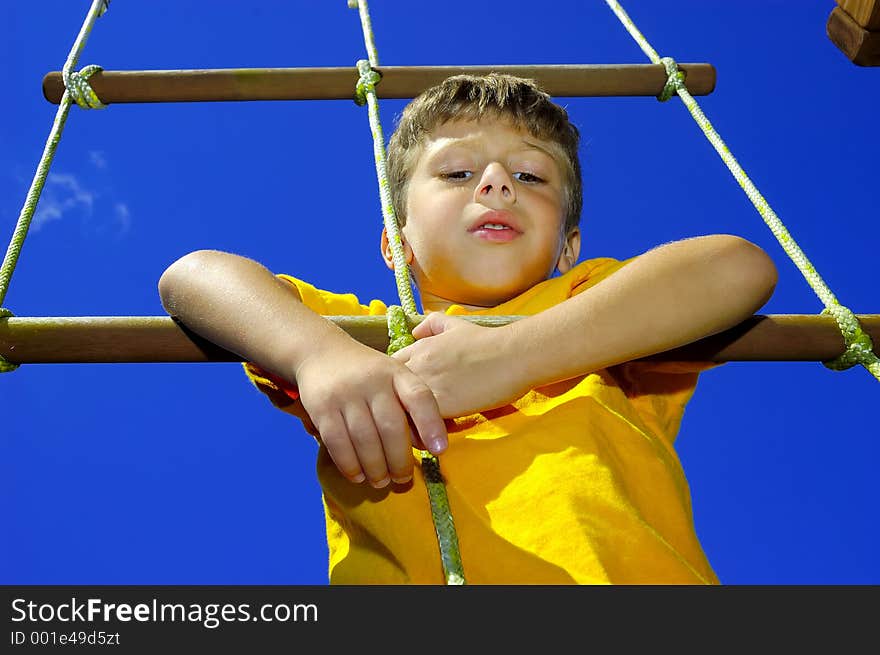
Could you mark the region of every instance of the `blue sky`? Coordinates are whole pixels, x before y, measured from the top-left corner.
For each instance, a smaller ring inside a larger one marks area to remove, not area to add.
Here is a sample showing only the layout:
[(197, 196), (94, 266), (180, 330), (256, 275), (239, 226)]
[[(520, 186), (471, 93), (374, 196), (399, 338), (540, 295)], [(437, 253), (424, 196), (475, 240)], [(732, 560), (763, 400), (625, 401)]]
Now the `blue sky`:
[[(30, 365), (0, 377), (0, 523), (0, 583), (22, 584), (325, 584), (327, 580), (322, 508), (314, 471), (315, 444), (291, 418), (273, 409), (233, 364)], [(161, 315), (156, 283), (166, 265), (193, 249), (231, 250), (326, 288), (394, 301), (397, 291), (378, 251), (381, 217), (366, 110), (346, 101), (114, 105), (102, 111), (73, 110), (4, 306), (20, 316)], [(827, 38), (824, 25), (835, 2), (815, 0), (629, 0), (623, 4), (657, 50), (682, 62), (710, 62), (717, 68), (717, 91), (697, 100), (839, 299), (858, 313), (880, 312), (872, 267), (880, 231), (876, 201), (876, 148), (872, 137), (880, 96), (880, 68), (856, 68)], [(878, 584), (875, 412), (880, 384), (861, 367), (835, 374), (818, 363), (728, 363), (703, 375), (679, 434), (678, 449), (689, 479), (698, 534), (721, 581), (730, 584)], [(819, 313), (821, 305), (676, 98), (664, 105), (651, 98), (559, 98), (581, 130), (585, 192), (582, 259), (600, 256), (627, 258), (665, 242), (708, 233), (735, 233), (762, 246), (775, 259), (781, 277), (775, 295), (760, 313)], [(113, 70), (353, 65), (365, 55), (357, 15), (344, 2), (116, 1), (97, 23), (80, 62)], [(551, 3), (487, 0), (444, 4), (373, 0), (371, 10), (381, 64), (392, 65), (645, 63), (646, 59), (601, 0), (561, 0)], [(0, 237), (10, 237), (56, 109), (42, 98), (41, 77), (61, 68), (88, 8), (88, 0), (10, 2), (0, 23), (1, 83), (7, 94), (0, 123)], [(381, 102), (386, 137), (406, 101)]]

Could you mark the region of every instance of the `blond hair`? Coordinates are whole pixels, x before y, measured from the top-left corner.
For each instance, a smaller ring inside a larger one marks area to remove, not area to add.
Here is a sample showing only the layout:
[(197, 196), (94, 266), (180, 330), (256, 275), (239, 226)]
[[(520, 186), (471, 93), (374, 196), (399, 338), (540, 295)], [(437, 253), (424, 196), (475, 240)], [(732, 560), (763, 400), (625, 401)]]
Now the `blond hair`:
[(408, 183), (426, 136), (437, 127), (452, 120), (480, 120), (486, 117), (507, 120), (515, 127), (556, 147), (556, 160), (562, 171), (563, 187), (564, 230), (566, 234), (579, 224), (582, 205), (582, 180), (578, 153), (579, 131), (569, 120), (567, 112), (532, 80), (499, 73), (491, 73), (483, 76), (456, 75), (425, 91), (415, 98), (405, 107), (387, 148), (387, 171), (393, 207), (401, 225), (405, 224)]

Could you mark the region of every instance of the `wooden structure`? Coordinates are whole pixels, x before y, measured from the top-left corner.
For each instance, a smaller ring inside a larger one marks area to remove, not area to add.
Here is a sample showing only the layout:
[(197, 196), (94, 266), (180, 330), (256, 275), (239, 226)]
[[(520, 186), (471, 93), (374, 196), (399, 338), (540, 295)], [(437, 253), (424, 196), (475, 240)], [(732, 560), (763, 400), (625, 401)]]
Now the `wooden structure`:
[[(106, 104), (123, 103), (225, 101), (352, 99), (359, 77), (356, 67), (325, 67), (321, 68), (286, 68), (128, 71), (99, 71), (88, 82), (99, 98)], [(550, 95), (559, 97), (608, 96), (658, 96), (662, 91), (668, 77), (663, 66), (651, 64), (606, 65), (508, 65), (486, 66), (384, 66), (374, 69), (382, 75), (382, 82), (375, 87), (379, 98), (411, 98), (450, 76), (464, 73), (478, 75), (496, 72), (535, 79)], [(706, 63), (678, 64), (686, 76), (686, 83), (691, 95), (708, 95), (714, 90), (716, 75), (714, 67)], [(43, 92), (47, 100), (58, 105), (65, 89), (60, 72), (50, 72), (43, 79)]]
[[(0, 318), (0, 356), (13, 363), (236, 362), (241, 358), (199, 337), (167, 316), (140, 316), (136, 317), (18, 317)], [(821, 315), (755, 315), (733, 328), (682, 347), (645, 358), (664, 361), (828, 361), (844, 353), (844, 342), (834, 318)], [(385, 352), (389, 343), (385, 316), (356, 317), (332, 316), (327, 317), (354, 338), (375, 349)], [(858, 319), (875, 344), (880, 344), (880, 315), (859, 315)], [(484, 317), (459, 317), (489, 327), (503, 325), (522, 317), (488, 316)], [(880, 346), (875, 346), (875, 353), (880, 355)]]
[(854, 63), (861, 66), (880, 66), (880, 0), (837, 0), (837, 6), (832, 10), (827, 23), (827, 33), (832, 42)]
[[(106, 317), (0, 317), (0, 356), (12, 363), (239, 362), (240, 357), (208, 342), (167, 316)], [(89, 78), (89, 84), (104, 104), (122, 103), (353, 99), (359, 75), (355, 67), (190, 70), (100, 71)], [(464, 73), (479, 75), (495, 71), (534, 79), (553, 97), (659, 96), (668, 80), (665, 67), (658, 64), (604, 65), (395, 66), (375, 68), (383, 77), (376, 89), (378, 98), (411, 98), (452, 75)], [(679, 348), (645, 358), (670, 361), (829, 361), (844, 353), (845, 344), (834, 318), (820, 315), (755, 315), (735, 327)], [(326, 316), (361, 343), (384, 352), (388, 345), (386, 317)], [(679, 64), (691, 95), (708, 95), (715, 89), (716, 75), (714, 67), (706, 63)], [(838, 0), (842, 7), (864, 19), (864, 25), (873, 25), (878, 19), (875, 0)], [(43, 79), (44, 97), (58, 105), (65, 91), (61, 72), (49, 72)], [(875, 343), (880, 344), (880, 315), (863, 315), (858, 318)], [(518, 316), (466, 318), (480, 325), (498, 326), (523, 318)], [(865, 60), (864, 38), (856, 49), (859, 64)]]

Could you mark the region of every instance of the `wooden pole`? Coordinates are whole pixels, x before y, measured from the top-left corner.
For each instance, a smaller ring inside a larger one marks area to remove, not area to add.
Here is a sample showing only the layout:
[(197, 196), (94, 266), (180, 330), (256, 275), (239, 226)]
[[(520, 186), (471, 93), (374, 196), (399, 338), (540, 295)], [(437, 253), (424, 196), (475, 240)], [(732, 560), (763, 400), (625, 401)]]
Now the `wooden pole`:
[[(861, 66), (880, 66), (880, 25), (873, 30), (868, 29), (842, 8), (848, 4), (838, 1), (839, 6), (834, 8), (829, 17), (826, 28), (829, 39), (855, 64)], [(875, 25), (880, 22), (880, 0), (867, 0), (873, 6), (868, 8), (863, 7), (859, 14), (865, 25)]]
[[(353, 99), (359, 76), (355, 67), (312, 68), (122, 71), (101, 71), (92, 76), (88, 82), (104, 103), (288, 100)], [(656, 96), (662, 91), (667, 77), (663, 66), (651, 64), (626, 64), (622, 65), (534, 65), (381, 67), (382, 81), (376, 87), (379, 98), (411, 98), (455, 73), (484, 74), (494, 71), (535, 79), (553, 97), (606, 96)], [(678, 64), (686, 76), (687, 86), (692, 95), (707, 95), (715, 89), (716, 71), (709, 63)], [(47, 100), (58, 105), (64, 91), (61, 72), (50, 72), (43, 79), (43, 92)]]
[[(0, 355), (12, 363), (121, 363), (144, 362), (235, 362), (240, 358), (196, 336), (167, 316), (142, 317), (13, 317), (0, 319)], [(756, 315), (731, 329), (680, 348), (651, 356), (645, 359), (672, 361), (826, 361), (843, 353), (843, 339), (833, 318), (820, 315)], [(385, 317), (326, 316), (358, 341), (383, 352), (387, 349), (388, 339)], [(859, 315), (859, 320), (875, 344), (875, 353), (880, 354), (880, 315)], [(466, 319), (485, 326), (503, 325), (521, 317), (489, 316)]]

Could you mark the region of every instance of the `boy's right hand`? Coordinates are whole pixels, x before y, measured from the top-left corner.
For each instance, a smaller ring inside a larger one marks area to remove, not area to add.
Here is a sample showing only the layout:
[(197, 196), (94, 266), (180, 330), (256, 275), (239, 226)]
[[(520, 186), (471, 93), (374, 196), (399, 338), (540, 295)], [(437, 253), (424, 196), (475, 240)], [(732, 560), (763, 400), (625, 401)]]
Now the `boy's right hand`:
[(389, 482), (404, 483), (411, 479), (413, 470), (412, 447), (438, 454), (447, 448), (447, 432), (435, 398), (429, 387), (412, 371), (399, 361), (354, 341), (348, 343), (335, 341), (332, 347), (318, 350), (301, 361), (295, 373), (301, 401), (338, 469), (350, 481), (358, 483), (366, 479), (375, 488), (385, 487)]

